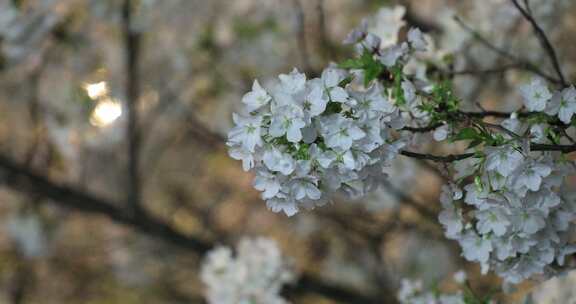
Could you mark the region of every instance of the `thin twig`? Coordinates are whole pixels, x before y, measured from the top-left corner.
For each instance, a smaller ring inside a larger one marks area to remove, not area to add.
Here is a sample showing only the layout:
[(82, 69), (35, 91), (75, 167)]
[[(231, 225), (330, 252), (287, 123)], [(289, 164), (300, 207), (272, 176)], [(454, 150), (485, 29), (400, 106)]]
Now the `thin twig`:
[(511, 63), (513, 64), (509, 64), (498, 67), (488, 69), (480, 70), (471, 69), (469, 70), (449, 71), (445, 73), (449, 76), (472, 75), (500, 74), (513, 70), (522, 69), (523, 69), (523, 65), (516, 63)]
[(496, 124), (489, 123), (485, 122), (481, 122), (481, 126), (482, 125), (486, 127), (501, 131), (502, 132), (507, 134), (511, 137), (515, 139), (522, 139), (522, 137), (521, 136), (506, 128), (500, 125)]
[(440, 123), (436, 123), (428, 126), (422, 127), (414, 127), (406, 126), (401, 129), (403, 131), (408, 131), (414, 133), (424, 133), (428, 132), (433, 131), (438, 128), (444, 125), (445, 124)]
[[(459, 111), (455, 114), (464, 118), (476, 118), (481, 119), (490, 117), (503, 119), (510, 118), (513, 113), (517, 114), (517, 117), (522, 118), (532, 117), (538, 115), (542, 114), (537, 112), (506, 112), (487, 110), (479, 112), (471, 112)], [(433, 131), (438, 128), (445, 124), (439, 123), (435, 123), (427, 126), (419, 127), (415, 127), (407, 126), (402, 128), (401, 131), (406, 131), (416, 133), (424, 133)], [(555, 122), (552, 123), (555, 124)]]
[(404, 150), (400, 152), (400, 154), (405, 156), (418, 159), (434, 161), (435, 162), (442, 162), (444, 163), (449, 162), (453, 162), (469, 158), (474, 156), (476, 154), (474, 153), (457, 154), (453, 154), (442, 156), (440, 156), (428, 154), (423, 154)]
[[(446, 163), (453, 162), (466, 159), (475, 156), (475, 153), (453, 154), (442, 156), (435, 155), (429, 154), (425, 154), (402, 150), (399, 154), (409, 157), (424, 160), (428, 160), (436, 162)], [(531, 143), (530, 147), (531, 151), (537, 151), (541, 152), (548, 151), (552, 152), (571, 153), (576, 151), (576, 145), (561, 145), (539, 144)]]
[(496, 46), (483, 36), (479, 32), (472, 28), (468, 25), (462, 20), (458, 17), (454, 17), (455, 21), (464, 29), (473, 35), (475, 39), (483, 45), (490, 50), (503, 57), (511, 61), (516, 65), (518, 69), (521, 69), (532, 72), (540, 76), (553, 83), (558, 84), (562, 84), (562, 80), (552, 76), (543, 71), (535, 65), (525, 60), (518, 58), (507, 51), (500, 48)]
[(526, 7), (525, 9), (519, 4), (517, 0), (511, 0), (514, 5), (522, 15), (531, 25), (541, 45), (547, 54), (560, 81), (563, 87), (567, 87), (568, 84), (564, 75), (561, 68), (558, 58), (557, 54), (548, 37), (545, 32), (532, 15), (528, 1), (525, 1)]

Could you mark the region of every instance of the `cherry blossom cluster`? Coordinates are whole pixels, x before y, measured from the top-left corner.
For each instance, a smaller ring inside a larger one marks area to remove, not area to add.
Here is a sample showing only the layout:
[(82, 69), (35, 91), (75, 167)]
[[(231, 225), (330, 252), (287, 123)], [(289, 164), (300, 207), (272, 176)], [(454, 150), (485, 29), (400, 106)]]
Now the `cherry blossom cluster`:
[[(567, 177), (575, 174), (576, 169), (573, 162), (566, 159), (558, 152), (537, 152), (531, 150), (530, 141), (546, 144), (555, 139), (550, 134), (550, 125), (540, 122), (521, 121), (516, 115), (502, 122), (507, 134), (502, 145), (485, 147), (473, 158), (463, 160), (456, 164), (456, 179), (465, 184), (462, 190), (455, 184), (444, 186), (441, 201), (444, 208), (439, 218), (446, 229), (446, 236), (459, 242), (467, 260), (480, 262), (484, 272), (492, 268), (509, 283), (518, 283), (535, 275), (550, 275), (554, 273), (554, 266), (564, 266), (566, 256), (576, 253), (576, 245), (570, 242), (574, 232), (573, 222), (576, 218), (576, 208), (575, 193), (569, 185)], [(527, 109), (545, 113), (565, 124), (569, 124), (576, 109), (576, 90), (572, 87), (552, 93), (541, 79), (534, 79), (531, 83), (521, 86), (520, 91)], [(526, 134), (525, 139), (518, 134)]]
[[(565, 265), (566, 257), (576, 253), (576, 245), (571, 242), (576, 218), (576, 203), (567, 178), (576, 174), (574, 164), (562, 153), (576, 150), (576, 141), (569, 134), (575, 134), (572, 125), (576, 111), (576, 88), (568, 85), (554, 92), (542, 78), (536, 78), (519, 89), (525, 107), (499, 123), (488, 122), (484, 119), (489, 112), (464, 112), (449, 82), (429, 80), (427, 71), (413, 64), (416, 57), (422, 65), (432, 45), (432, 39), (415, 28), (406, 31), (406, 41), (398, 41), (399, 29), (404, 25), (401, 17), (405, 12), (399, 8), (386, 12), (392, 20), (391, 32), (382, 37), (371, 30), (374, 20), (366, 20), (346, 37), (344, 43), (353, 45), (357, 56), (337, 65), (332, 65), (323, 71), (320, 78), (309, 79), (297, 70), (280, 76), (276, 82), (265, 88), (255, 81), (251, 91), (244, 96), (242, 114), (234, 114), (235, 127), (229, 132), (228, 141), (231, 157), (242, 161), (244, 170), (254, 170), (256, 175), (254, 184), (271, 210), (292, 215), (303, 209), (326, 204), (334, 193), (343, 192), (353, 196), (361, 196), (376, 188), (385, 176), (384, 170), (398, 154), (444, 162), (449, 170), (448, 164), (455, 161), (453, 182), (443, 188), (441, 200), (443, 210), (438, 218), (445, 228), (447, 237), (458, 241), (467, 260), (481, 263), (484, 273), (492, 269), (510, 283), (517, 283), (537, 275), (549, 275)], [(414, 142), (429, 134), (437, 141), (469, 141), (468, 152), (453, 158), (415, 153), (405, 150), (415, 147)]]
[[(258, 81), (254, 82), (252, 90), (243, 97), (243, 114), (233, 114), (235, 126), (229, 133), (228, 140), (231, 158), (242, 160), (244, 170), (254, 169), (256, 173), (254, 187), (260, 191), (269, 208), (275, 212), (282, 211), (290, 216), (302, 208), (311, 208), (326, 204), (333, 193), (344, 192), (354, 197), (358, 197), (377, 187), (381, 179), (385, 177), (383, 169), (398, 153), (405, 144), (405, 140), (392, 134), (394, 130), (401, 129), (410, 118), (426, 116), (418, 108), (419, 102), (414, 85), (402, 77), (400, 63), (413, 51), (423, 50), (427, 46), (419, 29), (412, 29), (408, 34), (408, 42), (381, 49), (379, 37), (366, 31), (367, 24), (363, 23), (361, 27), (353, 31), (345, 41), (365, 51), (360, 59), (342, 64), (343, 68), (329, 67), (323, 71), (320, 78), (309, 79), (295, 69), (291, 73), (280, 75), (278, 81), (267, 89), (263, 88)], [(383, 68), (399, 72), (394, 83), (386, 87), (374, 79), (375, 72), (364, 69), (365, 65), (380, 72)]]
[(240, 241), (235, 256), (229, 247), (218, 247), (209, 252), (203, 263), (201, 273), (201, 279), (207, 285), (206, 295), (209, 303), (220, 304), (255, 303), (285, 304), (289, 303), (279, 295), (283, 285), (294, 281), (295, 276), (273, 239), (257, 238), (251, 239), (245, 238)]

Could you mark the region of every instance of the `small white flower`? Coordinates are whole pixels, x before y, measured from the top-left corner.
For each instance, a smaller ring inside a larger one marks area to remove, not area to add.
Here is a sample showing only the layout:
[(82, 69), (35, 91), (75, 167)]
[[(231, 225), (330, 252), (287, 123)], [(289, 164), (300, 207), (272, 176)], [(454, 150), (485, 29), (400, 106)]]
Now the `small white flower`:
[(451, 206), (444, 209), (439, 215), (439, 219), (440, 223), (444, 226), (445, 230), (446, 237), (453, 239), (457, 239), (462, 231), (464, 227), (464, 223), (462, 215), (462, 211), (458, 208)]
[(337, 155), (334, 151), (330, 150), (324, 151), (321, 149), (315, 144), (312, 144), (309, 150), (310, 152), (311, 159), (317, 162), (321, 167), (325, 169), (329, 168), (332, 163), (337, 160)]
[(272, 118), (269, 130), (269, 134), (274, 137), (280, 137), (286, 135), (288, 141), (295, 143), (299, 142), (302, 138), (302, 130), (306, 125), (302, 117), (303, 113), (300, 109), (292, 105), (288, 105), (283, 107), (276, 109), (275, 113)]
[(303, 110), (307, 113), (312, 117), (318, 116), (324, 112), (327, 104), (329, 100), (325, 95), (324, 88), (320, 82), (321, 81), (310, 81), (310, 90), (303, 104)]
[(463, 250), (463, 254), (465, 258), (469, 261), (477, 261), (482, 263), (486, 263), (489, 259), (491, 253), (493, 249), (492, 244), (490, 240), (480, 237), (476, 233), (469, 231), (464, 236), (461, 241), (461, 245)]
[(362, 120), (371, 119), (378, 117), (384, 114), (389, 114), (393, 113), (397, 108), (384, 96), (384, 92), (380, 84), (376, 83), (371, 86), (366, 92), (354, 92), (352, 95), (356, 101), (356, 105), (354, 108), (355, 112), (354, 115)]
[(467, 273), (463, 270), (459, 270), (453, 276), (455, 281), (460, 284), (464, 284), (466, 282), (467, 278)]
[(519, 210), (515, 217), (514, 225), (516, 225), (520, 231), (528, 235), (534, 234), (542, 229), (546, 226), (546, 221), (544, 215), (540, 210), (534, 209), (527, 210)]
[(537, 191), (540, 187), (543, 179), (551, 174), (552, 168), (546, 164), (530, 161), (532, 162), (528, 162), (520, 168), (514, 178), (514, 187), (518, 189), (524, 187), (532, 191)]
[(406, 55), (408, 51), (408, 46), (405, 42), (400, 45), (395, 45), (391, 47), (382, 50), (379, 59), (384, 65), (388, 67), (392, 67), (395, 66), (399, 59)]
[(234, 257), (230, 247), (217, 247), (209, 252), (203, 262), (200, 277), (207, 288), (206, 295), (209, 304), (252, 303), (285, 304), (289, 303), (281, 297), (280, 292), (284, 284), (291, 282), (295, 279), (295, 275), (290, 269), (289, 264), (282, 255), (278, 246), (273, 240), (264, 238), (256, 238), (252, 239), (242, 238), (237, 246)]
[(262, 160), (268, 169), (275, 172), (279, 172), (285, 175), (289, 175), (294, 171), (295, 167), (295, 163), (291, 155), (282, 152), (275, 148), (265, 149)]
[(367, 33), (364, 39), (360, 43), (356, 45), (356, 49), (357, 53), (361, 54), (365, 51), (371, 52), (372, 53), (376, 52), (379, 48), (381, 44), (381, 38), (376, 35), (372, 33)]
[(262, 107), (269, 103), (271, 99), (271, 97), (260, 85), (257, 80), (255, 80), (252, 87), (252, 91), (247, 93), (243, 96), (242, 101), (246, 106), (247, 110), (250, 112), (257, 110)]
[(369, 153), (380, 147), (384, 144), (384, 139), (382, 135), (383, 128), (380, 120), (376, 118), (377, 119), (366, 120), (359, 123), (360, 128), (366, 135), (365, 137), (356, 142), (354, 146), (367, 153)]
[(292, 72), (288, 74), (283, 74), (279, 75), (280, 83), (280, 87), (283, 92), (289, 94), (297, 94), (301, 92), (305, 89), (306, 77), (303, 73), (299, 73), (299, 72), (295, 67)]
[(233, 112), (233, 119), (236, 125), (229, 133), (228, 139), (230, 142), (242, 145), (243, 148), (248, 151), (253, 152), (256, 146), (262, 146), (261, 133), (261, 128), (262, 118), (259, 116), (243, 117)]
[(477, 209), (484, 210), (491, 207), (490, 203), (491, 204), (500, 202), (501, 198), (495, 194), (489, 192), (489, 191), (485, 185), (481, 190), (476, 184), (469, 184), (464, 187), (466, 194), (464, 201), (467, 204), (475, 206)]
[[(515, 111), (510, 115), (511, 116), (503, 121), (502, 121), (501, 125), (508, 130), (516, 134), (522, 134), (525, 132), (527, 125), (518, 119), (518, 115)], [(507, 134), (503, 134), (507, 137), (509, 137), (509, 135)]]
[(268, 199), (266, 202), (267, 207), (273, 212), (278, 213), (280, 212), (284, 212), (288, 217), (295, 215), (299, 210), (299, 209), (296, 204), (296, 203), (293, 199), (289, 199), (285, 197), (273, 197), (275, 198)]
[(353, 141), (363, 138), (366, 134), (357, 126), (356, 126), (353, 120), (346, 118), (339, 114), (334, 114), (322, 119), (321, 124), (321, 132), (325, 139), (326, 145), (331, 148), (339, 148), (343, 150), (348, 150), (352, 145)]
[(486, 159), (486, 170), (495, 170), (501, 175), (505, 177), (509, 176), (522, 162), (523, 158), (522, 154), (512, 147), (508, 145), (509, 146), (491, 147), (486, 147), (485, 150), (487, 156)]
[(426, 42), (422, 33), (419, 28), (411, 28), (408, 33), (407, 36), (409, 42), (411, 47), (415, 50), (418, 51), (426, 51), (428, 43)]
[(534, 142), (539, 143), (545, 143), (547, 139), (546, 138), (546, 125), (544, 124), (535, 124), (530, 127), (530, 135)]
[(398, 35), (401, 28), (405, 26), (404, 16), (406, 12), (406, 7), (399, 5), (392, 8), (388, 7), (384, 7), (378, 10), (374, 19), (373, 25), (369, 30), (382, 39), (381, 48), (396, 44), (398, 40)]
[(346, 78), (339, 70), (329, 68), (324, 70), (321, 76), (321, 80), (324, 86), (325, 93), (327, 94), (330, 101), (344, 103), (348, 101), (349, 96), (345, 89), (338, 86), (340, 82)]
[(476, 170), (478, 165), (480, 164), (481, 160), (480, 158), (468, 158), (463, 160), (455, 162), (455, 163), (454, 167), (456, 171), (456, 175), (453, 177), (457, 180), (467, 177), (473, 174)]
[(255, 179), (254, 180), (254, 188), (260, 191), (263, 191), (262, 198), (266, 200), (275, 196), (280, 191), (281, 187), (281, 182), (279, 177), (265, 169), (257, 170)]
[(444, 124), (440, 127), (435, 129), (434, 133), (433, 131), (433, 136), (434, 140), (438, 141), (438, 142), (446, 140), (450, 132), (450, 129), (448, 125), (446, 124)]
[[(254, 159), (253, 153), (247, 150), (241, 146), (236, 145), (232, 145), (229, 151), (229, 155), (234, 159), (243, 161), (242, 162), (242, 166), (244, 171), (248, 171), (253, 168), (255, 164)], [(227, 144), (230, 145), (230, 143)]]
[(572, 86), (565, 89), (560, 92), (555, 93), (550, 103), (546, 109), (546, 113), (550, 115), (558, 115), (559, 119), (566, 124), (570, 124), (572, 117), (576, 112), (576, 89)]
[(355, 49), (358, 54), (362, 54), (366, 51), (370, 52), (374, 52), (380, 48), (381, 43), (381, 39), (376, 35), (372, 33), (368, 32), (368, 19), (363, 19), (360, 25), (348, 34), (343, 43), (346, 44), (355, 44)]
[(401, 85), (406, 103), (408, 104), (412, 104), (416, 99), (416, 89), (412, 82), (408, 80), (404, 80)]
[(494, 207), (489, 209), (476, 212), (474, 216), (478, 219), (477, 226), (478, 232), (482, 234), (487, 234), (492, 232), (497, 236), (503, 236), (507, 231), (507, 227), (511, 224), (505, 212), (504, 208)]
[(303, 200), (304, 198), (308, 198), (312, 200), (317, 200), (321, 198), (321, 193), (315, 184), (308, 180), (304, 179), (297, 179), (290, 182), (292, 192), (294, 196), (297, 200)]
[(547, 102), (553, 97), (549, 90), (544, 81), (540, 78), (535, 78), (528, 84), (522, 85), (520, 88), (520, 92), (522, 96), (525, 105), (529, 111), (543, 111), (546, 107)]

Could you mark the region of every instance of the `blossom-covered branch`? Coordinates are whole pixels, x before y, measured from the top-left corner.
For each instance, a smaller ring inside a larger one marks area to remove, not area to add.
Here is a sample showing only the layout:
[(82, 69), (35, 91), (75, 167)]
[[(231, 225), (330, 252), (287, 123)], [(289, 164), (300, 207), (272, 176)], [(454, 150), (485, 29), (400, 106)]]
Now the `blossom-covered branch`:
[[(242, 161), (244, 169), (256, 171), (254, 187), (262, 192), (262, 197), (271, 210), (292, 216), (301, 210), (325, 205), (337, 192), (359, 197), (385, 183), (384, 168), (399, 155), (442, 163), (453, 174), (451, 182), (444, 189), (441, 201), (443, 210), (439, 218), (446, 231), (446, 237), (459, 241), (466, 259), (480, 262), (484, 272), (493, 269), (508, 282), (516, 283), (540, 274), (550, 274), (556, 265), (564, 265), (566, 257), (576, 251), (576, 245), (570, 242), (571, 223), (576, 217), (572, 191), (567, 186), (567, 177), (576, 174), (576, 166), (563, 155), (576, 151), (576, 145), (571, 135), (576, 111), (576, 88), (566, 85), (560, 71), (557, 80), (532, 65), (523, 63), (523, 68), (540, 76), (521, 86), (518, 91), (524, 105), (522, 111), (509, 113), (496, 111), (466, 112), (450, 81), (441, 76), (437, 78), (412, 74), (408, 67), (432, 45), (432, 39), (415, 28), (408, 30), (405, 41), (382, 37), (370, 31), (370, 22), (366, 20), (349, 34), (344, 43), (353, 45), (357, 56), (326, 68), (319, 78), (309, 79), (297, 70), (279, 76), (278, 81), (265, 87), (255, 80), (252, 89), (242, 98), (243, 108), (239, 114), (234, 114), (235, 127), (230, 131), (227, 144), (232, 157)], [(468, 144), (465, 153), (440, 156), (414, 151), (420, 134), (429, 132), (436, 142), (463, 142)], [(515, 56), (494, 46), (478, 34), (477, 39), (504, 58), (520, 63)], [(562, 90), (551, 90), (545, 79), (563, 85)]]

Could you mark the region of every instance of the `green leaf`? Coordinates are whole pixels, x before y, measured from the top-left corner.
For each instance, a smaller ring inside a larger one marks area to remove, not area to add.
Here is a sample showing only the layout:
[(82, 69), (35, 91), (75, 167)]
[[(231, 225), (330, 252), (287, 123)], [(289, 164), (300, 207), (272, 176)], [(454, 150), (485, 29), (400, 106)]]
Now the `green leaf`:
[(397, 105), (401, 106), (406, 104), (405, 96), (404, 95), (404, 91), (402, 87), (403, 74), (402, 73), (403, 68), (400, 66), (396, 66), (391, 69), (391, 72), (393, 76), (394, 85), (393, 90), (393, 95), (396, 100)]
[(341, 81), (340, 82), (337, 86), (344, 87), (350, 83), (352, 82), (353, 78), (354, 77), (351, 76), (347, 77)]
[(483, 143), (484, 142), (480, 139), (475, 139), (468, 145), (467, 149), (470, 149), (475, 147)]
[(486, 304), (490, 303), (490, 299), (491, 297), (489, 296), (484, 299), (479, 298), (472, 290), (470, 286), (467, 283), (464, 287), (464, 299), (463, 299), (465, 304)]
[(346, 60), (338, 65), (341, 69), (357, 69), (364, 70), (364, 83), (366, 87), (370, 82), (379, 77), (384, 70), (384, 66), (379, 61), (375, 59), (372, 53), (366, 50), (361, 57)]
[(551, 128), (547, 128), (546, 131), (546, 137), (555, 144), (559, 144), (560, 142), (560, 136)]
[(382, 72), (383, 70), (383, 66), (379, 63), (375, 63), (377, 64), (372, 64), (366, 67), (364, 75), (364, 86), (366, 86), (367, 87), (372, 80), (377, 79)]
[(362, 61), (361, 58), (354, 58), (352, 59), (348, 59), (345, 61), (339, 64), (338, 67), (344, 69), (362, 69), (363, 67), (364, 66)]
[(301, 160), (308, 160), (310, 159), (309, 150), (309, 144), (301, 144), (296, 152), (296, 159)]
[(474, 179), (474, 182), (478, 192), (482, 192), (484, 188), (483, 184), (482, 183), (481, 178), (480, 176), (476, 176)]
[(455, 141), (466, 140), (474, 140), (472, 141), (478, 140), (482, 140), (482, 135), (477, 131), (473, 128), (468, 127), (461, 130), (458, 134), (454, 136), (453, 140)]
[(342, 110), (342, 104), (338, 102), (328, 102), (325, 112), (327, 114), (340, 113)]

